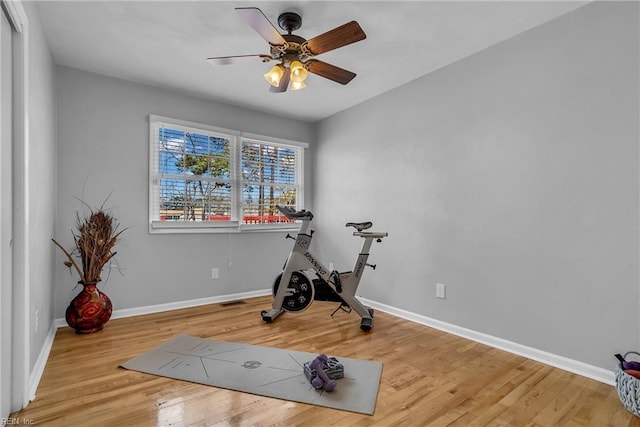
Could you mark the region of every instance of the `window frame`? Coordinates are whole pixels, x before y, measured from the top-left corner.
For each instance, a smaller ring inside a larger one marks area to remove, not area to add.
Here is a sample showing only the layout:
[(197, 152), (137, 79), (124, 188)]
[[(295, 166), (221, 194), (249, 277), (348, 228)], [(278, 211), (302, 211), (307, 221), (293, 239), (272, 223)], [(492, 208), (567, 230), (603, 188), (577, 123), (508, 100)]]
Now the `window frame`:
[[(296, 231), (299, 226), (296, 222), (284, 223), (252, 224), (246, 224), (242, 222), (243, 215), (242, 208), (243, 204), (242, 191), (244, 182), (242, 174), (242, 149), (243, 141), (270, 144), (294, 149), (296, 154), (296, 209), (304, 209), (305, 178), (305, 152), (309, 145), (305, 142), (296, 141), (219, 127), (173, 118), (151, 114), (149, 118), (149, 161), (148, 168), (149, 174), (148, 189), (149, 193), (148, 208), (149, 234), (206, 233), (252, 232), (279, 231)], [(160, 182), (159, 159), (159, 152), (157, 131), (161, 126), (172, 127), (185, 130), (207, 132), (229, 139), (230, 147), (231, 221), (160, 221), (159, 216), (160, 197), (159, 190)]]

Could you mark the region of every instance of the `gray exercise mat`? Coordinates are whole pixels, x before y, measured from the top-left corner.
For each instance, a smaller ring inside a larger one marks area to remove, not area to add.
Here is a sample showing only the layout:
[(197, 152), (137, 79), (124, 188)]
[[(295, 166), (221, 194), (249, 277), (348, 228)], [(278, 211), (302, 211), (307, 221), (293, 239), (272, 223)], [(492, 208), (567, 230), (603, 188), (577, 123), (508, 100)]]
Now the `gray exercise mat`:
[(327, 354), (336, 357), (344, 367), (344, 378), (338, 379), (336, 389), (331, 393), (315, 389), (306, 378), (303, 372), (303, 364), (314, 359), (318, 354), (200, 338), (182, 334), (173, 339), (120, 365), (124, 368), (161, 376), (250, 393), (372, 415), (374, 412), (382, 369), (382, 362), (353, 359)]

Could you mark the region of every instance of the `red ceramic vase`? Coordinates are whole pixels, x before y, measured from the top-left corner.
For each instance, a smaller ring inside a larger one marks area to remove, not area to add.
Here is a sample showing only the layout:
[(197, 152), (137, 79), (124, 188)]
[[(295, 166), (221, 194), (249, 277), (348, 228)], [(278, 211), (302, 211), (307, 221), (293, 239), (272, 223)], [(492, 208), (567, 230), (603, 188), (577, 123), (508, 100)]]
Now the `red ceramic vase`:
[(90, 334), (101, 330), (106, 322), (110, 319), (112, 312), (112, 304), (107, 295), (98, 290), (95, 283), (86, 283), (78, 282), (83, 285), (83, 289), (70, 303), (66, 311), (66, 318), (67, 324), (79, 334)]

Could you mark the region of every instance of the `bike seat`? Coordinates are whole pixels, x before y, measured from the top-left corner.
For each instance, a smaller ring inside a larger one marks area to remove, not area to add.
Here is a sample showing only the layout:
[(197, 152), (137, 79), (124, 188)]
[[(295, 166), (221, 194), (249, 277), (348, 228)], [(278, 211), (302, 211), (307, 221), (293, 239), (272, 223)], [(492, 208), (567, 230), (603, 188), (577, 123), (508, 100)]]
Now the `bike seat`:
[(372, 227), (372, 222), (368, 221), (369, 222), (364, 222), (358, 223), (350, 222), (346, 223), (345, 227), (353, 227), (359, 232), (366, 230)]

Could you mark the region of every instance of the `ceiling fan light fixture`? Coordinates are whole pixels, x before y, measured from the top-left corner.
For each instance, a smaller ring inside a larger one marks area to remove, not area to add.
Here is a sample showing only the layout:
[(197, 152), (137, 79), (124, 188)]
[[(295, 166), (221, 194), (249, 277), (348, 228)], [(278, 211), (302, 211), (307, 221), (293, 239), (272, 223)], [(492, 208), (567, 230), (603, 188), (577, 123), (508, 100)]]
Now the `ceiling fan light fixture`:
[(291, 75), (291, 82), (304, 82), (308, 75), (308, 73), (303, 64), (299, 60), (295, 60), (290, 63)]
[(343, 85), (348, 83), (357, 75), (352, 72), (313, 58), (318, 55), (364, 40), (367, 36), (358, 23), (354, 20), (314, 37), (308, 40), (292, 33), (301, 27), (302, 21), (301, 16), (293, 12), (285, 12), (280, 14), (278, 18), (278, 25), (288, 33), (283, 35), (274, 26), (263, 12), (258, 7), (239, 7), (234, 8), (243, 20), (269, 44), (269, 54), (227, 56), (207, 58), (208, 62), (213, 65), (222, 65), (239, 63), (276, 61), (280, 62), (263, 75), (270, 86), (269, 91), (273, 93), (284, 93), (290, 85), (293, 91), (306, 87), (304, 82), (310, 72), (311, 73)]
[(290, 89), (293, 90), (297, 90), (302, 89), (306, 87), (306, 85), (303, 80), (298, 82), (294, 81), (291, 81)]
[(281, 79), (284, 73), (284, 68), (281, 64), (277, 64), (272, 67), (270, 71), (263, 75), (267, 82), (271, 85), (275, 87), (279, 86)]

